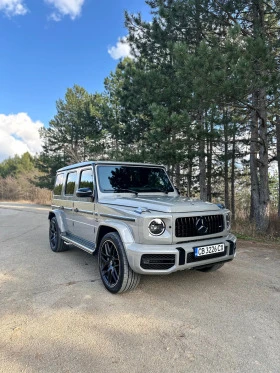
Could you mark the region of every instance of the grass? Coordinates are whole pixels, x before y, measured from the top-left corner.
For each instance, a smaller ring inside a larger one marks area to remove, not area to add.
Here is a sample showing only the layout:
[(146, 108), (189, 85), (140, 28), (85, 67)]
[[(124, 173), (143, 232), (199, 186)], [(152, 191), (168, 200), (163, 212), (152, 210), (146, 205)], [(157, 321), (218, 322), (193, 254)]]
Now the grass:
[(256, 228), (254, 223), (250, 222), (249, 218), (238, 218), (233, 222), (232, 227), (232, 231), (238, 238), (246, 240), (264, 242), (271, 242), (280, 243), (280, 219), (275, 212), (274, 214), (271, 214), (269, 221), (269, 227), (266, 233), (259, 232)]
[(2, 200), (0, 198), (0, 204), (1, 202), (6, 203), (25, 204), (29, 204), (34, 205), (32, 204), (49, 207), (51, 206), (51, 200), (49, 199), (42, 199), (34, 201), (34, 200), (19, 199), (15, 200), (16, 199), (10, 200), (6, 200), (8, 199)]
[(270, 237), (265, 235), (255, 236), (251, 236), (243, 234), (241, 234), (233, 230), (232, 233), (234, 233), (238, 239), (240, 239), (248, 241), (265, 242), (275, 243), (280, 244), (280, 238)]

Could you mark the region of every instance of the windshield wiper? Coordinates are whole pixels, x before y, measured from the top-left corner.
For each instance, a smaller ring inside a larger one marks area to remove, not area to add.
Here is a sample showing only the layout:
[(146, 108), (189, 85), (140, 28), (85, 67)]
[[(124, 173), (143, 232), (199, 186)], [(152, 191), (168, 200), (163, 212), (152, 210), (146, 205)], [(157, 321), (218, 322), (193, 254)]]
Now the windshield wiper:
[(135, 194), (137, 196), (138, 196), (138, 192), (135, 191), (135, 190), (124, 188), (117, 188), (119, 189), (111, 190), (104, 189), (104, 192), (111, 192), (115, 193), (122, 192), (129, 192)]
[(126, 188), (119, 188), (115, 191), (118, 192), (123, 192), (121, 191), (125, 192), (129, 192), (135, 194), (137, 196), (138, 196), (138, 192), (137, 192), (134, 190)]

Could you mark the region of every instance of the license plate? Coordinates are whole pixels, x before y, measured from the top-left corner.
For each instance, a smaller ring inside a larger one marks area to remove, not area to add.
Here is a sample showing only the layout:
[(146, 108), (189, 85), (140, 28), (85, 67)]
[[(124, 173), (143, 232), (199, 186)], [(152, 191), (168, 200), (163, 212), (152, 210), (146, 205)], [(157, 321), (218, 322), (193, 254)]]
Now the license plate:
[(223, 244), (217, 244), (213, 245), (199, 247), (195, 247), (194, 249), (194, 252), (196, 257), (207, 255), (209, 255), (225, 251), (225, 245)]

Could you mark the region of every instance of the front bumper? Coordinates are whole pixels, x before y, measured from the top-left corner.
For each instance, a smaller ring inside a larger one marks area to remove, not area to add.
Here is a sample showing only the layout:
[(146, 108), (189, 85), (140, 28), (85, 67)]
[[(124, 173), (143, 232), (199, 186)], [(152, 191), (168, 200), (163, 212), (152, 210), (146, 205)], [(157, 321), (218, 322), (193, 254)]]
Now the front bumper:
[[(166, 245), (146, 245), (134, 243), (125, 245), (126, 252), (129, 264), (132, 270), (140, 274), (169, 274), (181, 270), (190, 269), (216, 263), (228, 261), (232, 260), (236, 254), (236, 238), (232, 233), (224, 237), (178, 244)], [(193, 250), (194, 247), (218, 244), (223, 243), (225, 244), (225, 255), (217, 257), (209, 256), (204, 259), (201, 258), (197, 261), (191, 261)], [(167, 269), (156, 269), (143, 269), (143, 258), (141, 262), (142, 255), (150, 255), (161, 255), (174, 258), (174, 263)]]

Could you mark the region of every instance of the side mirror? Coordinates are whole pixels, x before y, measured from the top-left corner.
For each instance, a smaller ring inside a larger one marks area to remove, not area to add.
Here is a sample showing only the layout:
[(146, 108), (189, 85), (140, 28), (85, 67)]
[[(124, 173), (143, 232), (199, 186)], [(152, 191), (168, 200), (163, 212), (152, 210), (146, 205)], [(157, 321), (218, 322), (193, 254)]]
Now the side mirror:
[(93, 197), (94, 195), (94, 194), (91, 188), (79, 188), (76, 192), (76, 196), (81, 198), (86, 197)]

